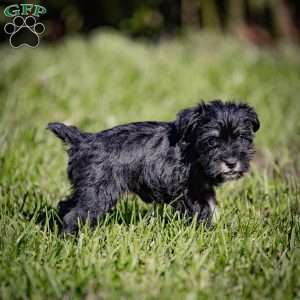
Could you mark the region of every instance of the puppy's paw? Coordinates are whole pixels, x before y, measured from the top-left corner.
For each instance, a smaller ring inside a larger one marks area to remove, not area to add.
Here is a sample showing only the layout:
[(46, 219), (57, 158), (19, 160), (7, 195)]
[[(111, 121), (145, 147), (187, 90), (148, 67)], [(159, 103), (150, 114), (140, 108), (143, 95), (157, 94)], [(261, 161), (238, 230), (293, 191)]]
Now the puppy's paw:
[(66, 235), (75, 234), (78, 230), (78, 225), (80, 220), (77, 213), (76, 214), (76, 210), (72, 210), (66, 214), (63, 218), (62, 233)]

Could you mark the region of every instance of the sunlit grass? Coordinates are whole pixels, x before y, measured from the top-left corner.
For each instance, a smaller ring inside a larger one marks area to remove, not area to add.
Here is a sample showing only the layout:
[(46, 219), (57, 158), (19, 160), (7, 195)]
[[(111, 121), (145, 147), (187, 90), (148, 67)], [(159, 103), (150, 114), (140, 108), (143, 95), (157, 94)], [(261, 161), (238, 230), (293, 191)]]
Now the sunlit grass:
[[(44, 46), (37, 49), (13, 49), (3, 46), (0, 50), (0, 261), (0, 298), (67, 299), (232, 299), (242, 298), (263, 299), (295, 299), (300, 297), (299, 151), (300, 147), (300, 61), (290, 52), (255, 49), (230, 39), (206, 35), (193, 35), (155, 45), (133, 41), (112, 33), (100, 33), (87, 39), (73, 38), (54, 46)], [(66, 155), (60, 142), (44, 129), (49, 121), (61, 121), (76, 125), (88, 131), (96, 131), (121, 123), (144, 120), (173, 120), (178, 110), (194, 104), (201, 99), (207, 100), (216, 98), (227, 100), (242, 99), (255, 107), (261, 120), (261, 129), (257, 135), (258, 152), (252, 173), (240, 181), (228, 184), (218, 190), (221, 215), (220, 221), (212, 231), (189, 223), (168, 207), (146, 205), (132, 195), (118, 203), (118, 207), (92, 232), (86, 225), (82, 228), (78, 237), (64, 238), (60, 236), (54, 221), (57, 202), (68, 194), (69, 186), (66, 175)]]

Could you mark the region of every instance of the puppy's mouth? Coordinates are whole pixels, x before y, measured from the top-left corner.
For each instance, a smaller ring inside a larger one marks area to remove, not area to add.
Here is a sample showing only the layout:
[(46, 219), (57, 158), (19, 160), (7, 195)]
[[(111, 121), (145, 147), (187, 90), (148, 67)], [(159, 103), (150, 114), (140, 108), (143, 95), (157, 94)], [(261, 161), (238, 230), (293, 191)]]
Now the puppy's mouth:
[(223, 179), (226, 180), (234, 180), (239, 178), (242, 177), (242, 172), (238, 171), (226, 171), (228, 172), (223, 172), (222, 175)]

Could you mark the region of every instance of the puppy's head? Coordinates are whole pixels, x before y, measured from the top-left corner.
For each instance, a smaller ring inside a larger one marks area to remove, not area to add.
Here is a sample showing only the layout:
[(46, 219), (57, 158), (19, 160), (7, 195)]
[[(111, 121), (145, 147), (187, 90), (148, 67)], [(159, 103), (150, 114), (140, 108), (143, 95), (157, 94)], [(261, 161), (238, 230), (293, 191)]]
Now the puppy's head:
[(231, 102), (224, 103), (218, 100), (206, 104), (202, 103), (192, 108), (181, 111), (178, 115), (175, 124), (182, 144), (186, 150), (185, 154), (200, 165), (204, 173), (212, 182), (219, 183), (229, 180), (238, 179), (249, 169), (250, 161), (254, 153), (254, 147), (253, 143), (254, 133), (259, 129), (260, 125), (257, 115), (253, 108), (245, 104), (238, 104)]

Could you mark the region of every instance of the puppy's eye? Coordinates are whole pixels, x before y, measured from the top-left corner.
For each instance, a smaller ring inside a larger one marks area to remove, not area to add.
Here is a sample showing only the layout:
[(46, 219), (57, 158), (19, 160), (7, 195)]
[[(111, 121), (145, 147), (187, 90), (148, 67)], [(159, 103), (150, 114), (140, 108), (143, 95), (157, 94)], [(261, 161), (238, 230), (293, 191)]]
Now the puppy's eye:
[(212, 137), (208, 139), (207, 140), (207, 145), (210, 147), (216, 147), (218, 143), (218, 139), (216, 137)]

